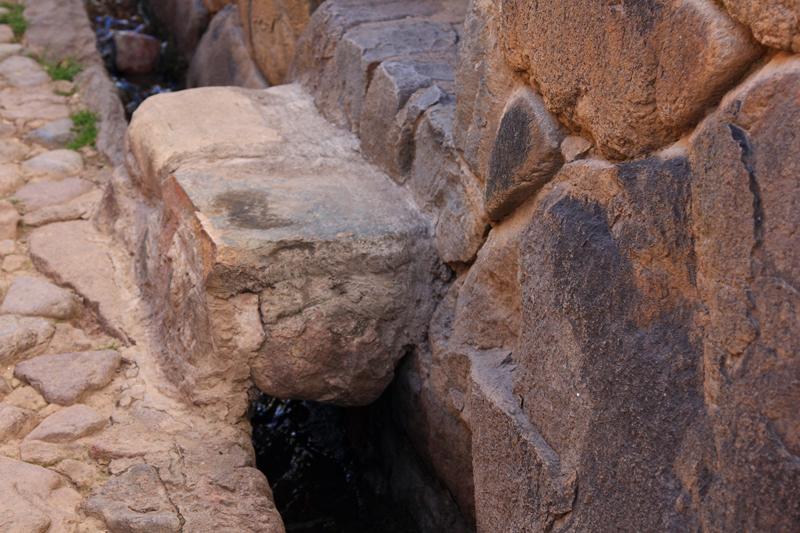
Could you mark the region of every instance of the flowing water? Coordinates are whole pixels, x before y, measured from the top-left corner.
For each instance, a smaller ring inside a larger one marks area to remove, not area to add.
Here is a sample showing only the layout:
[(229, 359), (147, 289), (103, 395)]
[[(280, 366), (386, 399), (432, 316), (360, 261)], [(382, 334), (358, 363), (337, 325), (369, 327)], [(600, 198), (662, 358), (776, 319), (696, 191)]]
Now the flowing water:
[[(86, 0), (86, 5), (97, 39), (97, 44), (109, 72), (117, 87), (128, 117), (128, 119), (144, 99), (152, 95), (184, 89), (187, 62), (177, 52), (174, 46), (150, 16), (146, 0)], [(114, 30), (127, 30), (154, 36), (162, 42), (159, 65), (154, 72), (144, 75), (130, 75), (119, 72), (115, 67), (113, 34)]]

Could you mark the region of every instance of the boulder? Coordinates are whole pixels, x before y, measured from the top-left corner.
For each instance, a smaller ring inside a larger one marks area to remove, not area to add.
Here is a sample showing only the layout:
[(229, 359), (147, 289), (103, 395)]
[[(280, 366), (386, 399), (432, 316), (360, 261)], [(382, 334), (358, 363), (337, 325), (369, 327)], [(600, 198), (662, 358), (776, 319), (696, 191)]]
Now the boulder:
[[(747, 29), (730, 18), (723, 8), (712, 2), (651, 0), (614, 8), (595, 0), (566, 3), (531, 3), (524, 0), (515, 0), (483, 10), (499, 19), (480, 22), (491, 29), (479, 40), (490, 57), (499, 49), (517, 81), (537, 87), (549, 109), (574, 131), (590, 135), (603, 155), (613, 158), (627, 158), (641, 155), (670, 143), (699, 121), (707, 109), (746, 72), (763, 51), (752, 40)], [(479, 76), (493, 76), (490, 69)], [(482, 31), (476, 20), (475, 31)]]
[(765, 46), (800, 53), (800, 3), (796, 0), (723, 0), (723, 3), (734, 19), (748, 26), (757, 40)]
[(152, 72), (158, 67), (161, 50), (161, 42), (155, 37), (135, 31), (120, 30), (113, 33), (114, 52), (114, 66), (122, 73), (138, 75), (145, 74)]
[[(800, 84), (800, 61), (777, 56), (724, 98), (718, 110), (705, 119), (689, 139), (650, 158), (618, 164), (589, 160), (568, 164), (540, 196), (520, 242), (522, 312), (519, 344), (507, 364), (518, 413), (550, 448), (559, 468), (549, 477), (533, 475), (522, 485), (530, 496), (511, 507), (497, 499), (500, 490), (519, 492), (520, 475), (510, 473), (507, 486), (495, 474), (497, 454), (475, 455), (475, 470), (490, 479), (489, 493), (476, 489), (479, 516), (483, 497), (489, 517), (503, 517), (503, 524), (520, 524), (558, 479), (569, 481), (574, 471), (579, 488), (568, 519), (575, 529), (653, 530), (668, 522), (679, 529), (789, 530), (800, 517), (800, 500), (788, 488), (800, 482), (792, 454), (797, 445), (796, 375), (798, 339), (797, 251), (794, 241), (797, 161), (798, 139), (785, 133), (800, 122), (800, 105), (792, 95)], [(547, 508), (547, 520), (558, 520), (563, 508)], [(489, 418), (473, 418), (473, 436), (484, 431), (478, 425)]]
[(228, 6), (215, 15), (199, 44), (191, 63), (187, 76), (187, 85), (191, 87), (214, 86), (237, 86), (254, 89), (265, 88), (269, 85), (262, 75), (250, 54), (246, 44), (238, 10), (233, 6)]
[(39, 391), (48, 402), (66, 406), (76, 403), (85, 393), (105, 387), (112, 380), (121, 361), (119, 353), (110, 349), (100, 351), (81, 352), (39, 356), (20, 363), (15, 367), (14, 376)]
[(0, 61), (17, 54), (22, 50), (22, 44), (14, 44), (0, 43)]
[(321, 4), (321, 0), (301, 0), (297, 1), (275, 0), (242, 0), (238, 2), (245, 33), (245, 41), (252, 52), (253, 57), (270, 85), (277, 85), (286, 82), (294, 56), (296, 42), (306, 27), (313, 12)]
[[(187, 394), (200, 397), (230, 378), (241, 380), (251, 375), (257, 386), (272, 395), (358, 405), (372, 402), (388, 385), (404, 347), (422, 334), (435, 294), (437, 267), (427, 224), (405, 192), (359, 156), (355, 138), (325, 122), (314, 109), (312, 99), (296, 84), (257, 92), (231, 89), (201, 89), (150, 98), (135, 115), (129, 131), (132, 179), (146, 195), (163, 203), (163, 213), (151, 218), (156, 224), (147, 231), (154, 239), (140, 258), (162, 330), (165, 369)], [(197, 107), (209, 110), (198, 120)], [(258, 300), (238, 297), (244, 294), (258, 295)]]

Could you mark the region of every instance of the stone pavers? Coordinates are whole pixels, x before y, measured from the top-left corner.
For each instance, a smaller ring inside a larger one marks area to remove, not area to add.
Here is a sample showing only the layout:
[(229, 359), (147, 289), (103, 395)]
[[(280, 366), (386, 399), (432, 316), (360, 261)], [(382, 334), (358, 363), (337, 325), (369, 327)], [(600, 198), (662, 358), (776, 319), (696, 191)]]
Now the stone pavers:
[(176, 396), (157, 368), (147, 320), (132, 279), (131, 259), (90, 220), (98, 212), (111, 168), (95, 149), (66, 150), (71, 126), (70, 114), (85, 108), (78, 95), (64, 96), (64, 82), (53, 82), (22, 45), (0, 43), (0, 532), (196, 531), (284, 531), (264, 476), (255, 467), (244, 412), (221, 413), (172, 400)]

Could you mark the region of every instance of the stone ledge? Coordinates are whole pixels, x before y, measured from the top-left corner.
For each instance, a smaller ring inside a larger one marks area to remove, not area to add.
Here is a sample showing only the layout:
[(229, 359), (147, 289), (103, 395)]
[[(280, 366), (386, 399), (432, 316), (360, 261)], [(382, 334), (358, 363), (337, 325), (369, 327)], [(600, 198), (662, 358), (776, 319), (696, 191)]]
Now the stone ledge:
[(409, 194), (361, 157), (356, 138), (324, 121), (300, 86), (290, 85), (259, 91), (219, 88), (198, 89), (149, 99), (135, 115), (128, 136), (131, 178), (159, 208), (159, 216), (151, 217), (139, 256), (141, 279), (162, 325), (167, 373), (195, 398), (230, 381), (244, 381), (250, 376), (261, 389), (274, 396), (363, 405), (374, 400), (388, 384), (405, 346), (421, 340), (433, 305), (438, 263), (432, 246), (430, 224), (417, 210)]

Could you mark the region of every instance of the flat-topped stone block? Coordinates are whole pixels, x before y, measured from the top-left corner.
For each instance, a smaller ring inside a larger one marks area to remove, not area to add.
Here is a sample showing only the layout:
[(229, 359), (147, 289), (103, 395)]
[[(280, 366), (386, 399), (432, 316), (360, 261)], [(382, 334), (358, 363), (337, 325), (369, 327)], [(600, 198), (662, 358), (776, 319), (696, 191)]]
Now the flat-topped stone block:
[(354, 404), (369, 404), (386, 388), (405, 347), (421, 337), (431, 309), (433, 282), (438, 266), (430, 239), (431, 229), (406, 192), (362, 158), (356, 138), (326, 122), (316, 111), (312, 100), (299, 86), (291, 85), (256, 91), (227, 88), (198, 89), (149, 99), (135, 115), (129, 130), (130, 169), (134, 183), (159, 205), (160, 215), (151, 218), (140, 251), (141, 279), (158, 316), (165, 347), (164, 360), (167, 373), (196, 399), (228, 380), (252, 378), (261, 390), (275, 396)]

